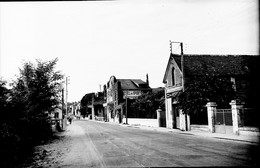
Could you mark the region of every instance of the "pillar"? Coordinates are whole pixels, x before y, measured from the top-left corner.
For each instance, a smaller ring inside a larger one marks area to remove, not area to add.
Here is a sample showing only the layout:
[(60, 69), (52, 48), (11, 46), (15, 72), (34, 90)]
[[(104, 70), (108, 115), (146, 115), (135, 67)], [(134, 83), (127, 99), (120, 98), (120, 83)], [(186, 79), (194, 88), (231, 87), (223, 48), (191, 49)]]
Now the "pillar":
[(157, 114), (158, 127), (166, 127), (166, 122), (165, 111), (160, 110), (162, 109), (158, 109), (156, 110)]
[(95, 96), (94, 98), (95, 94), (93, 92), (92, 97), (92, 120), (95, 120), (95, 111), (94, 106)]
[(92, 105), (92, 120), (95, 120), (95, 114), (94, 105)]
[(239, 127), (240, 127), (242, 122), (241, 121), (241, 113), (240, 113), (243, 109), (244, 108), (244, 104), (242, 103), (238, 100), (233, 100), (230, 102), (232, 113), (232, 117), (233, 129), (233, 133), (237, 135), (239, 135)]
[(180, 122), (180, 130), (185, 131), (190, 131), (191, 130), (190, 125), (190, 116), (189, 115), (184, 113), (183, 110), (180, 110), (179, 116)]
[(166, 127), (172, 129), (173, 127), (173, 121), (174, 123), (173, 116), (174, 118), (173, 114), (172, 103), (172, 99), (170, 98), (166, 98), (165, 101), (165, 105), (166, 109), (165, 107), (166, 113), (165, 111), (166, 115)]
[(214, 102), (208, 102), (206, 105), (207, 109), (208, 119), (208, 124), (209, 132), (214, 133), (215, 131), (215, 127), (214, 114), (216, 111), (217, 104)]
[(157, 117), (158, 127), (161, 127), (161, 123), (160, 120), (161, 116), (160, 118), (161, 109), (157, 109), (156, 111), (157, 113)]

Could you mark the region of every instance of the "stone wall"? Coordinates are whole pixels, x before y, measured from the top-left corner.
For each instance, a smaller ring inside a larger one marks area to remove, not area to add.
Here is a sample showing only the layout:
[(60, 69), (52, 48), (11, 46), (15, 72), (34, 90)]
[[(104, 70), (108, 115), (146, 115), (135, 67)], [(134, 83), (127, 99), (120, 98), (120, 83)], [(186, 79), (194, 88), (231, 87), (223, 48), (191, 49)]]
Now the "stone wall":
[[(153, 127), (158, 127), (158, 120), (156, 119), (150, 119), (134, 118), (128, 118), (128, 124), (133, 125), (139, 125)], [(126, 123), (126, 118), (123, 118), (123, 123)]]

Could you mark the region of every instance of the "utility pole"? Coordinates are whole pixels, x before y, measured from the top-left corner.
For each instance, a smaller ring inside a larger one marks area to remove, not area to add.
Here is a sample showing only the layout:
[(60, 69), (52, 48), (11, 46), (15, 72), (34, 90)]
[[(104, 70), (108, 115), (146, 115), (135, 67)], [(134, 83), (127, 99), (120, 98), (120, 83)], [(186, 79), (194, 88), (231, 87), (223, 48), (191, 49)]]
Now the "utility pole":
[(65, 113), (66, 117), (67, 120), (68, 115), (68, 87), (69, 81), (69, 77), (70, 76), (66, 77), (66, 83), (65, 81), (66, 85), (66, 101), (65, 105), (66, 109), (65, 108), (66, 111), (66, 115)]
[(65, 122), (65, 120), (64, 109), (63, 111), (64, 107), (64, 90), (62, 87), (62, 121), (61, 119), (62, 123), (62, 129), (66, 128), (65, 127), (65, 123), (64, 125)]
[[(183, 89), (182, 87), (183, 93), (185, 88), (184, 85), (185, 80), (184, 82), (185, 75), (184, 68), (184, 60), (183, 47), (183, 43), (182, 42), (180, 43), (181, 49), (181, 62), (182, 76), (182, 85)], [(188, 131), (188, 126), (187, 115), (185, 112), (185, 130)]]
[(171, 41), (170, 39), (170, 54), (172, 54), (172, 43), (176, 43), (180, 44), (181, 52), (181, 63), (182, 77), (182, 83), (183, 89), (182, 89), (184, 92), (184, 61), (183, 46), (183, 42), (179, 42)]
[[(183, 43), (181, 42), (174, 42), (170, 40), (170, 51), (172, 55), (172, 43), (178, 43), (180, 44), (181, 52), (181, 63), (182, 77), (182, 87), (183, 93), (185, 88), (184, 85), (184, 81), (185, 83), (184, 77), (185, 79), (184, 66), (184, 60), (183, 47)], [(188, 130), (188, 124), (187, 119), (187, 115), (185, 112), (185, 128), (187, 132)]]
[(180, 42), (181, 52), (181, 63), (182, 75), (182, 79), (183, 93), (184, 91), (184, 59), (183, 48), (183, 44), (184, 43)]
[(68, 113), (67, 109), (67, 105), (68, 95), (68, 77), (66, 77), (66, 117)]
[(128, 124), (127, 109), (127, 94), (126, 97), (126, 124)]

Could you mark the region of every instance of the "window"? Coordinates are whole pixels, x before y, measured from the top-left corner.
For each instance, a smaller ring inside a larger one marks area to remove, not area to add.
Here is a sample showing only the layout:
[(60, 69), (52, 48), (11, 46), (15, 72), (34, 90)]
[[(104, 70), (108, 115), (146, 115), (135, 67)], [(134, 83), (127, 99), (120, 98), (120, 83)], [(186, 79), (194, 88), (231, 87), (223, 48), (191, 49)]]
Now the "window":
[(172, 86), (176, 85), (175, 84), (175, 75), (174, 74), (175, 68), (173, 66), (172, 71)]

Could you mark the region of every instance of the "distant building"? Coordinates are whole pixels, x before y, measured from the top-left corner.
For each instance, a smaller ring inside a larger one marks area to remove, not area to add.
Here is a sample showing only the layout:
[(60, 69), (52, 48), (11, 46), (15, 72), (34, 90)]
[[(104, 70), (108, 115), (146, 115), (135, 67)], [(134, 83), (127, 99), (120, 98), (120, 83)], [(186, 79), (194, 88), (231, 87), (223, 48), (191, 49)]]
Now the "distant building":
[(81, 115), (83, 118), (88, 117), (89, 119), (98, 120), (105, 120), (104, 109), (103, 105), (105, 101), (104, 97), (104, 93), (102, 92), (98, 92), (96, 93), (88, 93), (84, 95), (80, 102), (79, 108), (81, 113)]
[(71, 102), (73, 103), (68, 103), (68, 108), (69, 106), (68, 111), (68, 113), (71, 115), (75, 115), (73, 116), (79, 115), (80, 111), (80, 102)]
[(59, 107), (55, 109), (54, 112), (53, 118), (56, 119), (60, 120), (63, 119), (62, 109), (63, 108)]
[[(237, 98), (244, 102), (245, 102), (245, 106), (251, 107), (257, 104), (255, 99), (256, 93), (253, 93), (259, 91), (259, 87), (256, 83), (259, 70), (259, 56), (233, 55), (184, 55), (182, 63), (181, 55), (175, 55), (171, 54), (168, 62), (163, 80), (163, 82), (165, 85), (165, 97), (166, 119), (166, 123), (168, 128), (179, 128), (180, 124), (179, 117), (179, 110), (177, 106), (178, 101), (177, 100), (178, 94), (183, 91), (183, 87), (185, 88), (189, 78), (202, 76), (206, 74), (217, 74), (221, 78), (226, 78), (230, 79), (233, 83), (233, 87), (237, 94)], [(207, 121), (207, 113), (205, 113), (205, 116), (201, 116), (201, 119)]]
[[(138, 97), (142, 95), (143, 93), (148, 92), (152, 90), (149, 86), (148, 75), (146, 77), (146, 82), (145, 82), (140, 79), (116, 79), (116, 77), (115, 76), (111, 76), (107, 84), (106, 89), (106, 103), (104, 103), (104, 106), (106, 110), (107, 120), (115, 122), (122, 123), (123, 116), (124, 117), (126, 117), (126, 110), (127, 112), (127, 117), (131, 117), (132, 113), (133, 113), (130, 108), (129, 109), (131, 103)], [(126, 106), (127, 103), (127, 108)]]
[(92, 106), (91, 104), (92, 110), (92, 116), (96, 118), (94, 118), (92, 119), (98, 120), (102, 120), (102, 122), (105, 118), (105, 113), (103, 105), (105, 101), (104, 98), (104, 93), (102, 92), (98, 92), (94, 94), (93, 93), (92, 102)]

